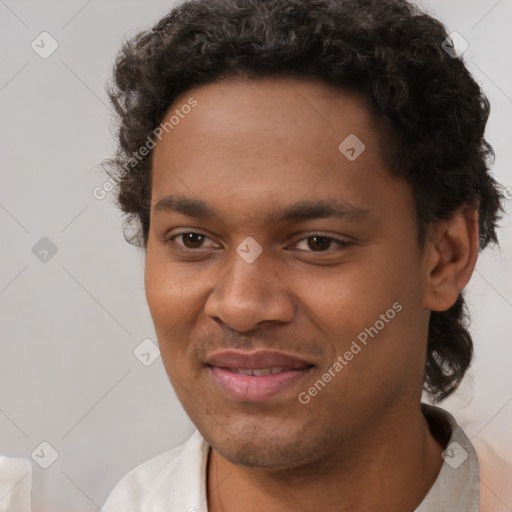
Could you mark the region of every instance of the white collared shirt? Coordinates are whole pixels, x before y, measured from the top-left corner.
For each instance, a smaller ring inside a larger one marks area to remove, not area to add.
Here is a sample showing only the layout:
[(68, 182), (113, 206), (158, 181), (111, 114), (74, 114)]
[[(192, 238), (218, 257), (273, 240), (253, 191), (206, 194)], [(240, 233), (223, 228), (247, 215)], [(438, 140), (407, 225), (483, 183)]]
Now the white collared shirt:
[[(187, 442), (177, 448), (168, 451), (140, 465), (126, 475), (117, 485), (111, 493), (102, 509), (103, 512), (208, 512), (206, 496), (206, 474), (210, 447), (197, 430)], [(479, 467), (477, 455), (473, 446), (452, 415), (438, 407), (422, 404), (422, 410), (428, 420), (448, 430), (449, 442), (443, 455), (444, 461), (437, 479), (415, 512), (479, 512)]]

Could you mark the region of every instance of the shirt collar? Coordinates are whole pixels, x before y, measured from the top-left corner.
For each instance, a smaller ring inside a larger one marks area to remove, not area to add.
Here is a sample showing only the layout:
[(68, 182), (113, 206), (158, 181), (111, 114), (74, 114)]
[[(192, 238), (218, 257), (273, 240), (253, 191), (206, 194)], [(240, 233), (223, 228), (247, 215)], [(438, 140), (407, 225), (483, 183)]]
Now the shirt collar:
[(479, 469), (477, 455), (471, 442), (450, 413), (436, 406), (422, 403), (421, 409), (428, 422), (433, 435), (447, 447), (442, 454), (444, 461), (436, 480), (424, 499), (415, 512), (438, 512), (442, 510), (450, 510), (450, 512), (479, 512)]

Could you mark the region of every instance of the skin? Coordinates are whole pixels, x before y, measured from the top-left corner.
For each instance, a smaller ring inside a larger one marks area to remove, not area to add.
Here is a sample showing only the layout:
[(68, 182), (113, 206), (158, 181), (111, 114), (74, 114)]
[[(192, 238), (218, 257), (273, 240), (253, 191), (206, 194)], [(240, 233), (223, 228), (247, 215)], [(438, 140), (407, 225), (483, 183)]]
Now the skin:
[[(226, 80), (188, 90), (169, 108), (169, 114), (193, 96), (198, 105), (158, 142), (153, 152), (151, 223), (146, 250), (145, 282), (147, 299), (168, 376), (186, 412), (212, 448), (206, 470), (209, 511), (301, 511), (308, 510), (413, 511), (423, 499), (440, 471), (442, 447), (430, 432), (420, 406), (430, 310), (449, 309), (472, 275), (478, 251), (477, 212), (461, 211), (451, 219), (431, 226), (423, 253), (418, 247), (413, 198), (409, 184), (390, 175), (382, 157), (379, 135), (384, 128), (373, 118), (361, 97), (315, 80), (280, 78), (251, 81)], [(204, 361), (213, 351), (232, 347), (278, 349), (301, 356), (315, 365), (299, 384), (261, 403), (230, 400), (219, 391)], [(316, 218), (290, 222), (264, 222), (268, 211), (289, 206), (300, 200), (338, 200), (368, 211), (357, 218)], [(373, 325), (397, 301), (403, 308), (307, 405), (299, 402), (298, 393), (308, 390), (350, 347), (364, 329)], [(211, 218), (201, 218), (154, 206), (170, 195), (203, 200), (216, 212)], [(337, 147), (350, 134), (356, 134), (366, 148), (356, 160), (350, 162)], [(263, 248), (260, 257), (248, 264), (235, 250), (250, 235)], [(324, 236), (350, 243), (344, 247), (336, 244), (313, 236)], [(177, 235), (191, 232), (205, 235), (191, 240)]]

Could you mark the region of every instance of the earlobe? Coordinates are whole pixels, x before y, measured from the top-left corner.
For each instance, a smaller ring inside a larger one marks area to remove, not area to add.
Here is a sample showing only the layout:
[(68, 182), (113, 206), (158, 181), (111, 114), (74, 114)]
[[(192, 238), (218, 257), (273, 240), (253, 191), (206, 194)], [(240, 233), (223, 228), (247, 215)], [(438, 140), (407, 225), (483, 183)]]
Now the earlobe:
[(437, 222), (432, 228), (432, 233), (428, 240), (426, 249), (429, 253), (425, 294), (425, 307), (433, 311), (443, 311), (449, 309), (455, 302), (459, 294), (469, 281), (474, 270), (478, 254), (479, 242), (478, 209), (460, 211), (449, 220)]

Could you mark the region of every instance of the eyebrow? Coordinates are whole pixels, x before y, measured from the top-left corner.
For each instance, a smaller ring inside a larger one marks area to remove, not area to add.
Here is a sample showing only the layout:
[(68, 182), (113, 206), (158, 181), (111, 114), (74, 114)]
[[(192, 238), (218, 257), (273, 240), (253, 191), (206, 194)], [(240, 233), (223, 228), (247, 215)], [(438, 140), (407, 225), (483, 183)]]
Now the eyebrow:
[[(314, 219), (336, 218), (355, 222), (363, 219), (369, 214), (369, 210), (351, 205), (343, 200), (334, 200), (300, 201), (286, 208), (273, 207), (266, 213), (263, 219), (265, 223), (271, 224), (281, 222), (297, 222)], [(183, 196), (168, 196), (159, 200), (156, 204), (153, 211), (154, 215), (160, 212), (176, 212), (188, 216), (203, 219), (211, 218), (218, 215), (213, 208), (202, 200)]]

